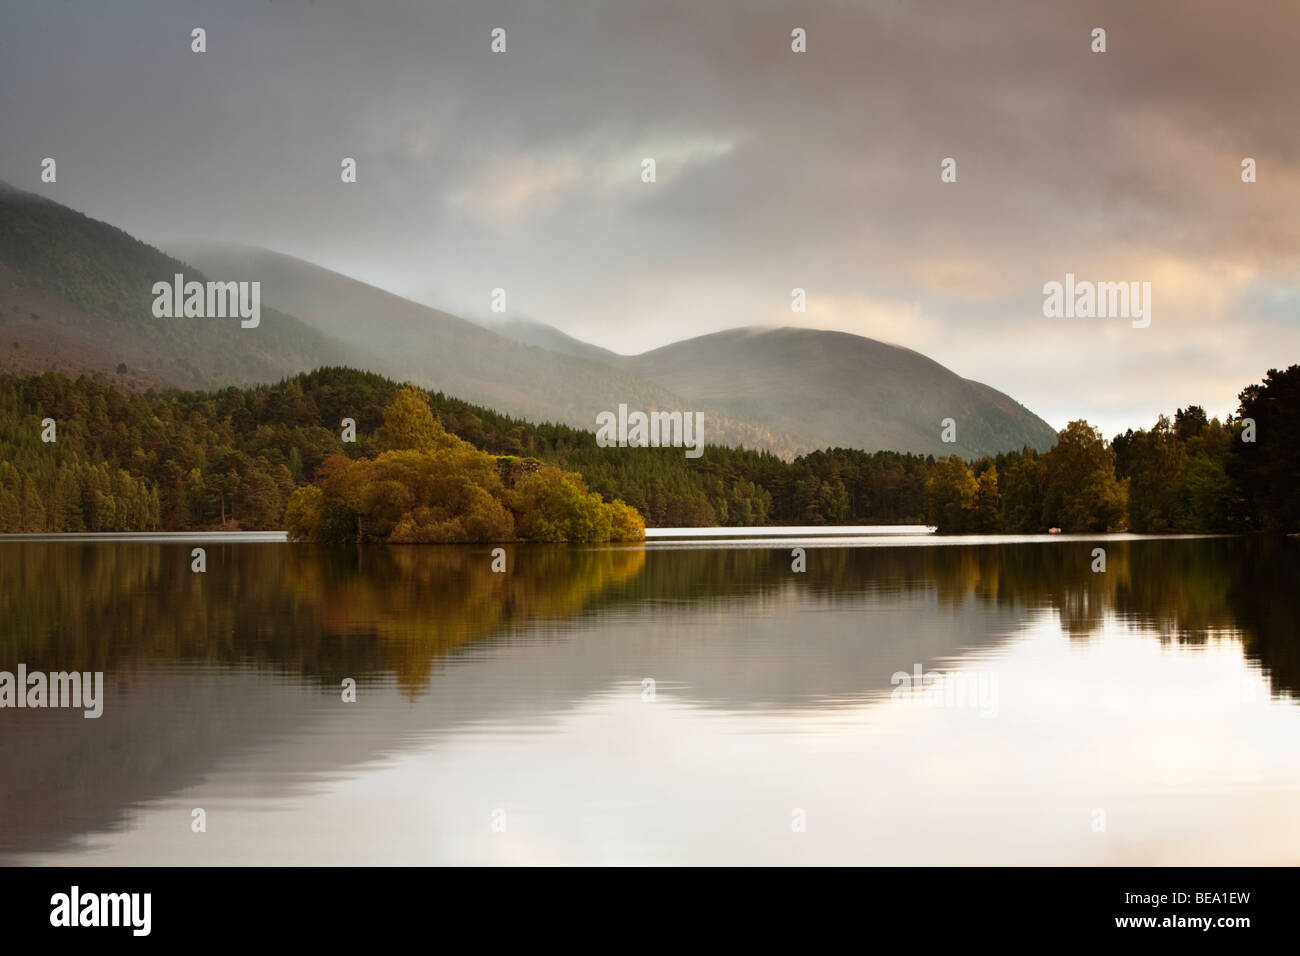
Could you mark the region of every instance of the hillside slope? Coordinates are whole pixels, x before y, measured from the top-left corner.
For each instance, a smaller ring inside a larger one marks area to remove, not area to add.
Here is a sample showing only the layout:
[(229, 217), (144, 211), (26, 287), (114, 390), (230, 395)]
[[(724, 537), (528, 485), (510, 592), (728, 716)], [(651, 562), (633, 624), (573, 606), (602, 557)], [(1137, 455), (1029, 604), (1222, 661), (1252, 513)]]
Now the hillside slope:
[(207, 281), (197, 271), (110, 225), (92, 219), (59, 204), (0, 182), (0, 368), (21, 372), (57, 371), (93, 375), (130, 389), (164, 386), (199, 388), (267, 382), (323, 365), (366, 364), (366, 358), (294, 318), (263, 305), (258, 327), (242, 329), (239, 319), (157, 318), (152, 314), (152, 285), (182, 272), (187, 280)]
[[(372, 355), (375, 361), (363, 367), (534, 422), (552, 421), (592, 430), (598, 413), (625, 403), (632, 409), (701, 410), (707, 413), (707, 442), (761, 448), (789, 456), (803, 448), (787, 436), (730, 415), (719, 406), (693, 406), (679, 393), (613, 365), (526, 344), (451, 314), (419, 304), (360, 281), (296, 258), (259, 248), (221, 244), (174, 243), (171, 250), (209, 273), (260, 279), (265, 300), (299, 317), (337, 340)], [(354, 358), (345, 364), (361, 365)]]
[[(383, 374), (429, 386), (520, 417), (590, 428), (596, 411), (618, 407), (701, 410), (707, 414), (710, 442), (770, 449), (784, 455), (833, 446), (974, 457), (1029, 446), (1044, 450), (1054, 443), (1056, 430), (1005, 394), (959, 375), (916, 352), (846, 333), (801, 329), (739, 329), (691, 339), (636, 356), (623, 356), (579, 340), (543, 323), (515, 319), (483, 327), (292, 257), (252, 247), (193, 243), (172, 248), (211, 273), (260, 277), (268, 300), (343, 341), (375, 351)], [(957, 442), (941, 442), (941, 421), (951, 416), (957, 423)]]
[(617, 366), (626, 357), (619, 354), (573, 337), (545, 323), (521, 319), (517, 319), (484, 326), (495, 332), (519, 342), (567, 355)]
[[(973, 457), (1030, 446), (1044, 451), (1056, 441), (1055, 429), (1006, 395), (986, 385), (963, 378), (920, 353), (848, 333), (792, 328), (746, 328), (705, 335), (621, 360), (623, 367), (698, 402), (794, 435), (812, 447), (845, 447)], [(941, 423), (946, 417), (956, 421), (956, 443), (941, 442)]]
[[(819, 447), (842, 447), (975, 457), (1028, 445), (1043, 450), (1054, 442), (1055, 430), (1005, 394), (960, 376), (918, 353), (846, 333), (799, 329), (739, 329), (691, 339), (636, 356), (619, 356), (539, 323), (511, 320), (492, 330), (294, 258), (255, 248), (223, 245), (179, 246), (177, 259), (118, 230), (42, 197), (0, 184), (0, 368), (25, 373), (54, 369), (73, 374), (87, 373), (133, 391), (158, 386), (199, 388), (264, 383), (325, 365), (348, 365), (406, 380), (530, 421), (554, 421), (590, 430), (598, 413), (626, 404), (633, 408), (703, 411), (708, 442), (765, 449), (787, 456)], [(261, 282), (262, 314), (258, 328), (242, 329), (238, 319), (154, 318), (152, 284), (180, 272), (188, 279)], [(956, 443), (940, 442), (941, 421), (956, 420)]]

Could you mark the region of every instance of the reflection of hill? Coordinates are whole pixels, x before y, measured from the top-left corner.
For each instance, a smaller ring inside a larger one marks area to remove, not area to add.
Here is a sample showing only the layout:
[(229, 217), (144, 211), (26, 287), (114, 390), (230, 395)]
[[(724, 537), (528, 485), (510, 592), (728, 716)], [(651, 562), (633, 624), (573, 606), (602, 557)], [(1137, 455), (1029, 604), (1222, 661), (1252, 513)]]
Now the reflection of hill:
[[(788, 549), (650, 551), (645, 569), (624, 589), (611, 589), (600, 602), (673, 597), (687, 599), (709, 597), (743, 598), (770, 593), (786, 585), (833, 603), (865, 594), (877, 596), (933, 594), (938, 603), (956, 612), (967, 602), (1015, 609), (1056, 611), (1067, 634), (1082, 641), (1100, 630), (1108, 614), (1181, 643), (1202, 643), (1210, 636), (1240, 632), (1248, 653), (1269, 671), (1275, 691), (1300, 692), (1300, 642), (1294, 637), (1300, 575), (1300, 540), (1260, 536), (1236, 538), (1158, 538), (1135, 540), (1101, 539), (1040, 544), (996, 543), (943, 547), (816, 548), (808, 551), (808, 573), (790, 574)], [(1092, 549), (1106, 547), (1107, 572), (1092, 573)]]
[[(426, 687), (433, 664), (457, 647), (522, 622), (560, 622), (579, 614), (595, 595), (637, 573), (645, 558), (642, 550), (509, 549), (510, 574), (493, 574), (489, 549), (418, 548), (333, 552), (275, 545), (209, 545), (207, 574), (189, 572), (189, 545), (29, 542), (0, 544), (0, 669), (106, 670), (104, 717), (88, 722), (79, 711), (4, 711), (0, 747), (5, 786), (0, 789), (0, 854), (52, 849), (81, 834), (118, 827), (131, 806), (195, 785), (224, 760), (256, 754), (292, 734), (309, 738), (289, 755), (277, 750), (276, 763), (316, 771), (359, 764), (390, 748), (403, 730), (419, 731), (456, 717), (416, 712), (399, 724), (364, 709), (340, 710), (337, 691), (342, 676), (354, 677), (364, 689), (391, 674), (407, 697)], [(342, 718), (336, 733), (314, 738), (309, 730)], [(455, 712), (455, 697), (437, 702)], [(178, 833), (187, 832), (187, 820), (177, 819)]]
[[(563, 622), (596, 610), (695, 607), (706, 601), (737, 615), (762, 609), (762, 601), (798, 597), (828, 604), (899, 597), (930, 598), (954, 614), (972, 606), (997, 606), (1014, 611), (1054, 609), (1070, 636), (1084, 640), (1110, 613), (1178, 641), (1195, 642), (1239, 628), (1280, 689), (1300, 689), (1300, 671), (1291, 637), (1300, 546), (1295, 540), (1259, 537), (917, 547), (810, 548), (807, 574), (793, 574), (786, 548), (672, 550), (519, 546), (508, 549), (508, 573), (492, 573), (489, 547), (371, 548), (345, 552), (270, 544), (209, 545), (207, 574), (189, 572), (188, 545), (38, 542), (0, 544), (0, 665), (39, 660), (43, 669), (113, 669), (128, 661), (159, 660), (258, 665), (334, 685), (340, 675), (393, 674), (410, 693), (418, 692), (438, 659), (468, 642), (543, 622)], [(1091, 573), (1092, 549), (1103, 542), (1107, 551), (1107, 573)]]
[[(7, 854), (58, 849), (81, 836), (121, 827), (134, 807), (197, 784), (230, 756), (273, 746), (276, 740), (311, 728), (313, 707), (320, 710), (320, 695), (300, 684), (289, 684), (254, 669), (220, 670), (200, 666), (175, 669), (119, 661), (111, 677), (106, 677), (104, 715), (96, 720), (84, 720), (81, 710), (5, 711), (0, 739), (0, 765), (5, 776), (0, 791), (0, 863)], [(176, 819), (177, 836), (189, 836), (188, 811)], [(355, 753), (355, 759), (365, 759), (372, 754)]]
[[(492, 574), (489, 548), (376, 548), (343, 553), (269, 544), (211, 545), (206, 576), (189, 572), (188, 545), (0, 542), (0, 668), (108, 670), (105, 717), (87, 722), (76, 712), (5, 712), (0, 730), (0, 853), (41, 850), (121, 823), (132, 807), (202, 783), (205, 793), (226, 780), (222, 767), (238, 766), (228, 785), (237, 789), (253, 779), (269, 793), (282, 793), (321, 773), (337, 773), (401, 749), (403, 740), (486, 722), (541, 723), (598, 694), (636, 690), (647, 675), (679, 701), (722, 710), (796, 710), (860, 702), (888, 690), (890, 674), (918, 663), (930, 670), (1002, 642), (1038, 611), (1057, 612), (1072, 639), (1087, 640), (1110, 614), (1183, 643), (1236, 632), (1279, 691), (1300, 689), (1300, 658), (1294, 628), (1300, 541), (1251, 539), (1107, 541), (1108, 571), (1090, 572), (1092, 542), (931, 547), (809, 548), (807, 574), (791, 574), (788, 549), (675, 550), (522, 546), (510, 549), (508, 574)], [(361, 703), (341, 707), (337, 687), (343, 676), (358, 678)]]
[(200, 661), (222, 664), (254, 664), (335, 684), (340, 674), (358, 676), (390, 671), (412, 689), (423, 683), (434, 660), (462, 644), (520, 622), (567, 618), (580, 613), (595, 596), (638, 573), (645, 559), (642, 549), (507, 548), (510, 573), (492, 573), (490, 548), (373, 548), (355, 552), (270, 544), (207, 546), (208, 571), (200, 576), (189, 571), (189, 545), (29, 542), (0, 544), (0, 666), (39, 661), (41, 669), (111, 670), (135, 660)]

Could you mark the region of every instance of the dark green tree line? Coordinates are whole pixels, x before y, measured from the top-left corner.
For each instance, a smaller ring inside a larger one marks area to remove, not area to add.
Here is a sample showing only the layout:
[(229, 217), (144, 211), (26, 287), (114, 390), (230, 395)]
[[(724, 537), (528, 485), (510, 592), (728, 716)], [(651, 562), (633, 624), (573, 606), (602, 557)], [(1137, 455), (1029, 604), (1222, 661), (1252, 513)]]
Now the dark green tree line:
[[(1242, 390), (1238, 411), (1220, 421), (1195, 405), (1106, 441), (1086, 421), (1071, 422), (1046, 454), (1026, 449), (972, 461), (894, 452), (831, 448), (786, 461), (765, 451), (709, 446), (699, 459), (687, 459), (680, 448), (599, 448), (592, 432), (551, 423), (531, 424), (437, 393), (427, 393), (430, 409), (445, 431), (492, 455), (536, 459), (582, 475), (587, 487), (607, 502), (620, 498), (643, 515), (648, 526), (714, 526), (932, 523), (950, 532), (1035, 532), (1057, 527), (1067, 531), (1222, 532), (1263, 529), (1300, 531), (1300, 366), (1292, 366)], [(324, 368), (268, 386), (203, 392), (127, 393), (84, 377), (0, 375), (0, 531), (271, 529), (284, 527), (285, 507), (296, 489), (313, 483), (329, 458), (372, 459), (392, 447), (383, 415), (400, 386), (380, 376), (343, 368)], [(55, 419), (57, 442), (41, 442), (41, 421)], [(343, 419), (354, 420), (356, 442), (343, 441)]]

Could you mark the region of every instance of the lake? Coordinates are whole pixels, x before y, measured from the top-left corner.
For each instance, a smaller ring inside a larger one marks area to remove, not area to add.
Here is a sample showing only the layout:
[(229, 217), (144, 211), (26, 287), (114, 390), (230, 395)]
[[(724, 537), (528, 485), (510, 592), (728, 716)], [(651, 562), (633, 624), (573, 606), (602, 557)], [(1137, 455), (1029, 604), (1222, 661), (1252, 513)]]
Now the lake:
[[(1300, 864), (1300, 638), (1300, 540), (1263, 538), (863, 537), (654, 542), (641, 546), (506, 546), (506, 573), (493, 573), (491, 547), (376, 547), (350, 552), (287, 544), (272, 536), (0, 541), (0, 671), (103, 671), (102, 717), (86, 720), (81, 709), (0, 708), (0, 861), (7, 863), (172, 864)], [(206, 571), (191, 571), (193, 546), (206, 548)], [(803, 547), (806, 571), (792, 571), (794, 547)], [(1105, 547), (1106, 571), (1094, 571), (1094, 548)]]

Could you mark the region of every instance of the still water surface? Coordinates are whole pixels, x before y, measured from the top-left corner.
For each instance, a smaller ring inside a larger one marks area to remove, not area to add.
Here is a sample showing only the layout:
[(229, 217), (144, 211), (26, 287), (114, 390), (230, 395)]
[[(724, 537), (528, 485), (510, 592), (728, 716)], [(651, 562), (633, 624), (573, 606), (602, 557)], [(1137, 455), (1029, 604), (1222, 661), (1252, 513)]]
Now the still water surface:
[[(274, 541), (208, 540), (206, 574), (190, 572), (190, 540), (0, 541), (0, 669), (105, 671), (104, 716), (87, 721), (79, 710), (0, 710), (0, 861), (10, 863), (175, 864), (570, 863), (1157, 864), (1300, 863), (1300, 587), (1300, 541), (1235, 538), (1048, 540), (915, 538), (605, 547), (511, 547), (508, 574), (492, 574), (489, 547), (373, 548), (347, 554)], [(791, 572), (791, 547), (807, 547), (807, 571)], [(1092, 573), (1093, 547), (1107, 547), (1107, 572)], [(341, 701), (343, 679), (357, 681), (356, 703)], [(206, 811), (207, 832), (191, 832), (193, 809)], [(919, 671), (921, 694), (902, 693)]]

